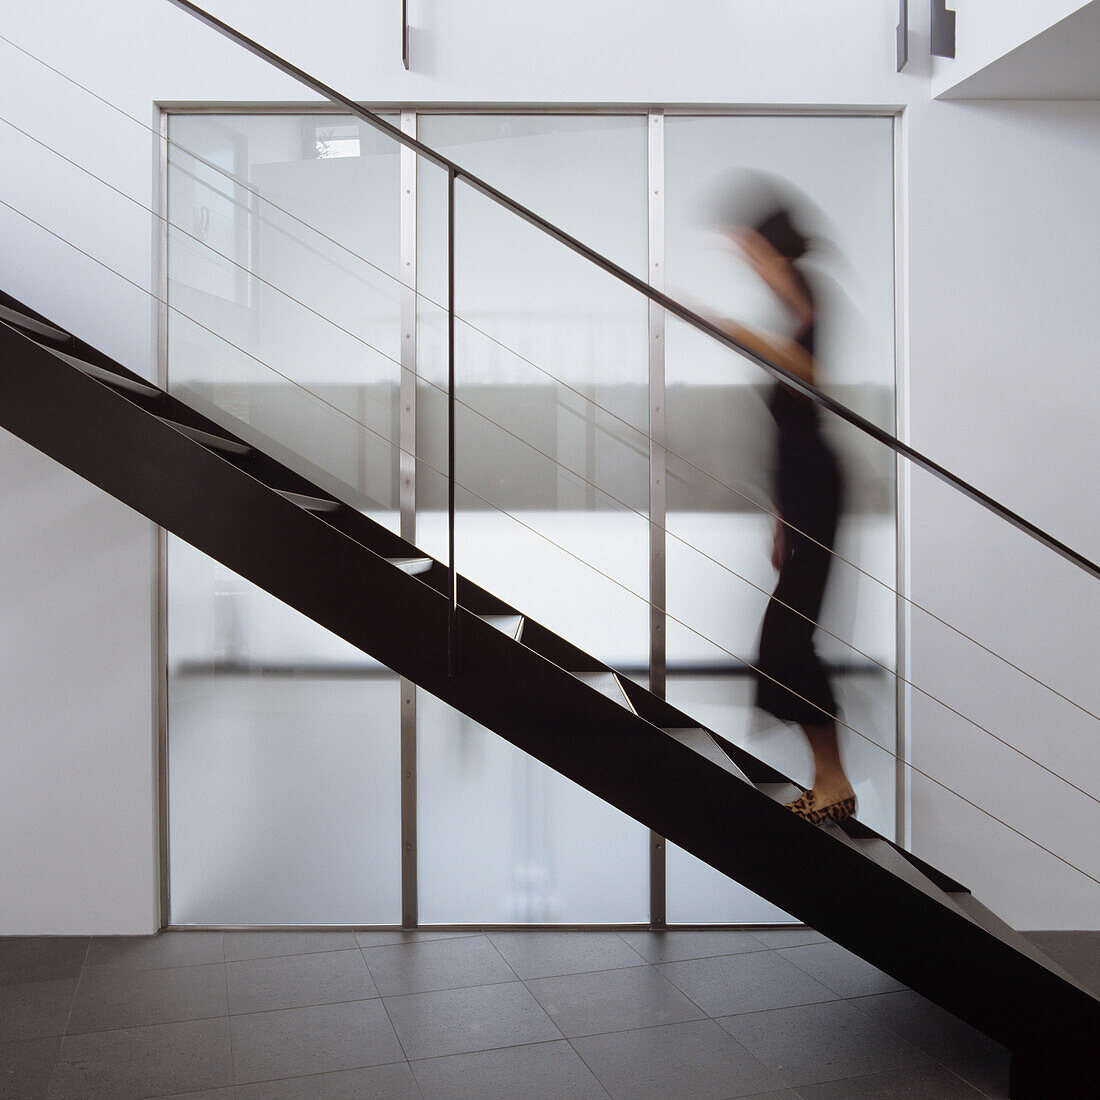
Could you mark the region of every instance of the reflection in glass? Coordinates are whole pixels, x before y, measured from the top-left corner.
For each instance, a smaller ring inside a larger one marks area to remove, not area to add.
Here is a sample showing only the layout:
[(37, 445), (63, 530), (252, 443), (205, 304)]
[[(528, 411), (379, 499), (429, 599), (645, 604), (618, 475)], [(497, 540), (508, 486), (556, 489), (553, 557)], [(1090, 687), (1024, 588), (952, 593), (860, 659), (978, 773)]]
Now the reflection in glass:
[(168, 169), (169, 203), (169, 382), (171, 391), (351, 504), (396, 529), (398, 504), (397, 411), (400, 368), (399, 155), (397, 143), (358, 120), (313, 114), (246, 116), (171, 115)]

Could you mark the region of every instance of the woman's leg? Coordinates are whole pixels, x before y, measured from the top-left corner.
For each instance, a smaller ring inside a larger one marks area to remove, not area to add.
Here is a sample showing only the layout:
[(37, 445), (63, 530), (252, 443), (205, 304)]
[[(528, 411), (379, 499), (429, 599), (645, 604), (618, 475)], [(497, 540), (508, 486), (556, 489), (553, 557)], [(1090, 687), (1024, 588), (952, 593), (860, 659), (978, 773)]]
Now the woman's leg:
[(841, 762), (835, 721), (824, 725), (801, 725), (812, 751), (815, 771), (812, 790), (814, 805), (820, 808), (835, 803), (852, 796), (853, 789)]

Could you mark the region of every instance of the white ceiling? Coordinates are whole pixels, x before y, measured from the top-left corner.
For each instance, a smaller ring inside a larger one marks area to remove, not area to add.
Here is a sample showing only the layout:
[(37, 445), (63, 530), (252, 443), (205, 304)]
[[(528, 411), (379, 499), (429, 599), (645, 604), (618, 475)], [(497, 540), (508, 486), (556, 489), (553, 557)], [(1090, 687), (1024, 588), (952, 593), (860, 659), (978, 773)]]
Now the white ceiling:
[(940, 99), (1004, 98), (1019, 99), (1100, 100), (1100, 2), (1094, 1), (1083, 8), (942, 93)]

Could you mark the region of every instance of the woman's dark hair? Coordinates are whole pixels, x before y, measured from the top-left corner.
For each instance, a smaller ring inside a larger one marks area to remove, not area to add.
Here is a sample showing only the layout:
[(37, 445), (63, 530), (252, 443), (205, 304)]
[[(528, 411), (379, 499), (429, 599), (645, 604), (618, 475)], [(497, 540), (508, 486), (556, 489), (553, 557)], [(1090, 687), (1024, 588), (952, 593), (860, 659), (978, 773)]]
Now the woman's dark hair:
[(793, 224), (790, 211), (782, 207), (769, 214), (756, 224), (752, 226), (753, 230), (766, 240), (780, 255), (792, 260), (802, 257), (810, 248), (810, 241)]
[(815, 238), (807, 234), (806, 230), (814, 227), (820, 219), (816, 206), (795, 187), (778, 177), (764, 172), (742, 170), (732, 174), (720, 181), (709, 204), (711, 219), (716, 224), (728, 226), (738, 225), (750, 228), (761, 235), (780, 254), (792, 260), (800, 259), (814, 244)]

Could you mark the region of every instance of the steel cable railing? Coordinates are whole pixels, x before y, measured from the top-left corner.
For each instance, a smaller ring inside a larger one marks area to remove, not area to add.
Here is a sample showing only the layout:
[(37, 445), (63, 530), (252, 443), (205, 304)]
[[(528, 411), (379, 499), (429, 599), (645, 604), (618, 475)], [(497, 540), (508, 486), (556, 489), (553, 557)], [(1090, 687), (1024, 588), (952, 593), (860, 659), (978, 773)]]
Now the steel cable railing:
[[(973, 805), (982, 812), (985, 813), (994, 820), (999, 822), (1005, 825), (1014, 832), (1018, 832), (1018, 830), (1013, 829), (1013, 827), (1002, 821), (994, 815), (989, 813), (980, 807), (973, 803), (972, 803), (962, 795), (948, 787), (944, 784), (938, 783), (940, 782), (932, 777), (927, 775), (919, 769), (914, 767), (906, 761), (902, 761), (902, 763), (909, 767), (913, 768), (914, 771), (918, 774), (920, 774), (927, 778), (931, 781), (942, 787), (953, 794), (967, 802), (971, 805)], [(389, 443), (392, 447), (392, 441), (386, 440), (381, 434), (376, 432), (371, 428), (364, 424), (360, 421), (356, 420), (356, 418), (349, 416), (342, 410), (337, 409), (335, 406), (329, 406), (334, 408), (338, 412), (342, 415), (348, 416), (348, 418), (358, 425), (366, 430), (371, 432), (377, 435), (382, 439)], [(484, 501), (484, 503), (500, 512), (505, 515), (511, 515), (508, 513), (497, 505), (492, 503), (493, 502), (488, 501), (481, 497), (473, 490), (465, 486), (462, 486), (463, 490), (469, 492), (474, 496)], [(613, 578), (609, 577), (607, 579), (611, 580), (614, 583), (619, 585), (619, 586), (624, 588), (624, 590), (630, 592), (630, 594), (637, 598), (642, 600), (647, 603), (649, 602), (644, 599), (646, 598), (641, 596), (637, 593), (631, 592), (631, 590)], [(601, 489), (597, 486), (594, 486), (594, 488), (608, 496), (611, 499), (616, 501), (621, 504), (625, 507), (630, 507), (626, 505), (621, 501), (617, 501), (617, 498), (613, 497), (613, 495), (609, 494), (605, 491)], [(554, 376), (548, 374), (550, 373), (543, 370), (529, 360), (525, 360), (523, 356), (518, 357), (522, 359), (526, 362), (529, 362), (533, 368), (539, 370), (546, 374), (549, 378)], [(1060, 859), (1068, 865), (1072, 867), (1074, 865), (1063, 859), (1055, 853), (1051, 852), (1042, 845), (1037, 846), (1041, 847), (1050, 854), (1056, 858)], [(721, 563), (716, 561), (716, 560), (712, 558), (709, 560), (715, 561), (715, 564), (718, 564), (721, 568), (725, 568), (735, 576), (741, 576), (734, 571), (729, 569)], [(537, 453), (541, 454), (550, 461), (555, 463), (556, 465), (563, 466), (563, 464), (557, 462), (557, 460), (552, 458), (541, 451)], [(1020, 754), (1022, 755), (1033, 763), (1037, 764), (1039, 767), (1049, 771), (1049, 769), (1046, 769), (1045, 766), (1036, 761), (1031, 758), (1026, 756), (1026, 754)], [(882, 746), (878, 745), (878, 743), (869, 738), (866, 738), (865, 735), (859, 733), (859, 731), (852, 731), (860, 735), (858, 736), (864, 737), (877, 747), (882, 749)], [(229, 343), (239, 351), (241, 351), (245, 354), (250, 356), (252, 358), (256, 358), (255, 356), (251, 356), (248, 352), (241, 348), (236, 345), (233, 345), (231, 341), (226, 341)], [(724, 647), (718, 646), (718, 648), (723, 649), (723, 651), (727, 653), (731, 656), (738, 660), (742, 660), (737, 655), (728, 650), (725, 650)], [(1066, 701), (1077, 707), (1082, 710), (1091, 715), (1092, 713), (1086, 710), (1078, 704), (1077, 704), (1072, 700), (1066, 700)], [(558, 544), (554, 543), (552, 539), (547, 538), (548, 537), (539, 532), (534, 532), (540, 536), (538, 537), (546, 538), (548, 542), (549, 542), (553, 545), (557, 546)], [(312, 394), (309, 390), (304, 387), (300, 387), (316, 399), (323, 401), (324, 399), (315, 394)], [(700, 634), (692, 628), (686, 624), (679, 624), (684, 626), (687, 629), (691, 631), (701, 637), (705, 637)], [(441, 476), (445, 476), (442, 471), (440, 471), (430, 465), (425, 463), (429, 469), (431, 469), (435, 472), (440, 474)], [(269, 366), (271, 365), (264, 364), (261, 360), (257, 359), (255, 360), (269, 370), (273, 370), (276, 369)], [(644, 436), (642, 437), (648, 438), (648, 436), (645, 436), (645, 433), (642, 433), (636, 426), (632, 425), (627, 425), (630, 427)], [(392, 276), (388, 277), (394, 278), (396, 282), (403, 286), (408, 285), (401, 282), (401, 280)], [(1079, 868), (1074, 868), (1082, 872), (1081, 873), (1086, 875), (1086, 877), (1093, 878), (1088, 873)], [(335, 322), (331, 322), (328, 318), (324, 318), (321, 314), (317, 313), (317, 316), (322, 317), (327, 323), (331, 323), (335, 324)], [(1034, 677), (1031, 677), (1031, 675), (1023, 670), (1017, 670), (1030, 678), (1035, 679)], [(726, 486), (731, 492), (738, 493), (738, 495), (744, 495), (737, 492), (738, 491), (729, 486)], [(979, 642), (975, 642), (973, 643), (980, 646), (984, 649), (987, 649), (987, 651), (993, 653), (984, 646)], [(571, 552), (564, 548), (559, 546), (559, 549), (566, 553), (571, 554)], [(206, 327), (201, 325), (201, 322), (195, 321), (195, 318), (189, 318), (201, 327)], [(419, 462), (424, 463), (424, 459), (418, 459), (415, 455), (411, 456)], [(509, 516), (516, 522), (523, 523), (514, 516)], [(885, 582), (880, 581), (872, 576), (871, 579), (875, 580), (879, 583), (885, 585)], [(1000, 740), (995, 734), (993, 734), (986, 730), (985, 732), (990, 733), (990, 736), (993, 736), (995, 739)], [(951, 629), (956, 630), (958, 629), (953, 627), (948, 623), (943, 624), (947, 626)], [(992, 655), (995, 656), (1000, 660), (1006, 660), (995, 653)], [(588, 565), (589, 568), (596, 568), (587, 563), (583, 563), (583, 559), (577, 559), (582, 561), (583, 564)], [(1005, 661), (1005, 663), (1009, 665), (1014, 668), (1018, 667), (1009, 662)], [(481, 333), (489, 339), (493, 339), (492, 337), (485, 333)], [(713, 475), (706, 474), (706, 471), (699, 471), (709, 477), (712, 477)], [(48, 232), (52, 232), (49, 230), (45, 227), (40, 225), (40, 228), (44, 229)], [(477, 329), (476, 326), (471, 326), (474, 330), (479, 332), (482, 330)], [(220, 339), (225, 339), (216, 333), (212, 333)], [(962, 632), (957, 630), (958, 633), (962, 634), (963, 637), (969, 637)], [(146, 289), (141, 287), (136, 284), (132, 285), (138, 286), (138, 289), (145, 291), (144, 290)], [(206, 242), (198, 242), (205, 247), (210, 247), (204, 243)], [(444, 307), (438, 305), (438, 303), (432, 303), (437, 305), (437, 308), (443, 309)], [(585, 395), (580, 395), (586, 400), (591, 400)], [(372, 347), (364, 341), (360, 340), (360, 342), (366, 344), (367, 347)], [(96, 261), (95, 262), (99, 263), (102, 261), (95, 260), (95, 257), (89, 257), (90, 258)], [(115, 274), (122, 278), (125, 278), (125, 276), (121, 276), (117, 271)], [(158, 301), (162, 301), (154, 295), (153, 294), (154, 299)], [(574, 473), (574, 476), (581, 476), (574, 471), (570, 471)], [(642, 515), (639, 513), (635, 510), (631, 509), (635, 514)], [(15, 209), (9, 206), (9, 204), (5, 203), (4, 205), (9, 207), (9, 209)], [(391, 361), (396, 362), (396, 360), (393, 360), (392, 357), (387, 356)], [(478, 413), (478, 415), (484, 415), (476, 410), (471, 410)], [(609, 412), (609, 416), (610, 415), (614, 416), (616, 414), (612, 413), (611, 414), (608, 410), (604, 410)], [(559, 384), (564, 385), (568, 385), (565, 383), (559, 381)], [(435, 388), (443, 391), (441, 387), (436, 386)], [(678, 537), (673, 532), (673, 537), (678, 539)], [(721, 484), (720, 479), (713, 479), (717, 481)], [(853, 568), (859, 569), (859, 566), (853, 566)], [(1042, 684), (1042, 681), (1035, 680), (1038, 683)], [(960, 715), (960, 717), (966, 718), (966, 715)], [(679, 621), (674, 619), (675, 618), (670, 616), (670, 618), (673, 618), (673, 621)], [(929, 695), (929, 697), (935, 699), (934, 696)], [(1008, 745), (1009, 748), (1013, 748), (1014, 746)], [(293, 380), (288, 378), (287, 380), (293, 382)], [(917, 690), (923, 691), (923, 689), (917, 688)], [(901, 599), (906, 599), (906, 597), (902, 596)], [(1049, 685), (1042, 685), (1045, 687), (1049, 687)], [(1024, 836), (1025, 834), (1020, 833), (1019, 835)], [(303, 305), (305, 304), (299, 302), (298, 304)], [(318, 311), (309, 310), (315, 313)], [(984, 727), (977, 727), (984, 730)], [(148, 207), (144, 207), (144, 209), (148, 210)], [(14, 211), (17, 213), (23, 213), (18, 211)], [(168, 305), (168, 303), (161, 303), (165, 305)], [(279, 375), (282, 377), (287, 377), (284, 375)], [(625, 424), (629, 422), (621, 421)], [(742, 581), (747, 579), (742, 577)], [(1087, 792), (1082, 791), (1082, 793), (1087, 794)], [(934, 617), (938, 619), (938, 616), (932, 616)], [(965, 719), (968, 721), (973, 721), (969, 719)], [(1001, 743), (1003, 743), (1007, 745), (1006, 741)], [(1091, 798), (1093, 796), (1089, 795), (1087, 796)], [(1037, 843), (1039, 842), (1031, 841), (1033, 843)], [(616, 417), (617, 420), (622, 418)], [(689, 463), (690, 466), (695, 464)], [(1068, 780), (1064, 780), (1062, 781), (1069, 782)], [(69, 244), (72, 242), (64, 242)], [(378, 351), (378, 349), (374, 349), (372, 350)], [(298, 383), (294, 383), (295, 385), (299, 385)], [(471, 406), (463, 406), (469, 408)], [(709, 557), (708, 555), (704, 555), (705, 557)], [(871, 576), (869, 573), (865, 575)], [(131, 282), (131, 279), (126, 281)], [(33, 138), (32, 138), (32, 140), (38, 140)], [(83, 254), (88, 255), (87, 252)], [(110, 269), (108, 266), (108, 270), (114, 270)], [(311, 307), (304, 307), (308, 309)], [(328, 405), (330, 403), (324, 402)], [(595, 571), (600, 572), (599, 569)], [(864, 572), (863, 569), (859, 571)], [(931, 611), (927, 613), (932, 614)], [(1055, 689), (1050, 688), (1051, 691)], [(1031, 840), (1031, 838), (1024, 838)], [(1094, 882), (1098, 880), (1093, 879)], [(600, 574), (606, 576), (606, 575), (607, 574)], [(59, 237), (58, 239), (64, 239)], [(106, 267), (108, 265), (102, 265)], [(174, 308), (173, 306), (168, 308)], [(177, 312), (181, 312), (178, 309)], [(280, 373), (277, 370), (276, 373)], [(579, 392), (578, 390), (573, 392)], [(755, 504), (757, 502), (751, 502)], [(894, 591), (892, 588), (890, 591)], [(974, 639), (968, 639), (972, 641)], [(711, 643), (717, 645), (717, 643)], [(911, 685), (915, 687), (917, 685)], [(946, 706), (948, 704), (942, 704)], [(888, 751), (887, 749), (882, 751)], [(1050, 774), (1056, 774), (1051, 772)], [(1057, 777), (1061, 779), (1063, 777)], [(69, 161), (73, 164), (74, 162)], [(125, 196), (128, 198), (130, 196)], [(38, 222), (34, 224), (39, 224)], [(212, 331), (211, 329), (207, 331)], [(354, 337), (357, 339), (359, 337)], [(379, 352), (381, 354), (385, 354), (380, 352)], [(598, 408), (598, 403), (596, 403)], [(701, 553), (701, 551), (696, 551)], [(976, 725), (978, 723), (973, 723)], [(1013, 751), (1018, 751), (1017, 749)], [(1072, 786), (1074, 784), (1069, 784)], [(148, 293), (148, 291), (144, 292)], [(355, 335), (348, 333), (351, 335)], [(924, 610), (923, 608), (920, 610)], [(940, 700), (936, 700), (937, 702)], [(1092, 715), (1094, 717), (1096, 715)], [(452, 315), (453, 317), (453, 310)], [(706, 640), (710, 641), (709, 639)], [(1061, 697), (1065, 698), (1064, 696)], [(359, 258), (362, 259), (362, 257)], [(370, 261), (364, 261), (369, 262)], [(568, 468), (569, 467), (563, 467)], [(1060, 694), (1061, 693), (1055, 693)], [(132, 200), (135, 201), (137, 200)], [(141, 205), (143, 204), (138, 204)], [(22, 215), (25, 216), (27, 215)], [(274, 288), (277, 289), (279, 288)], [(425, 296), (420, 296), (423, 297)], [(187, 315), (182, 315), (185, 316)], [(515, 354), (517, 353), (512, 353)], [(432, 383), (427, 383), (430, 384)], [(503, 429), (506, 430), (508, 429)], [(750, 583), (752, 582), (747, 582)], [(885, 586), (888, 587), (890, 586)], [(907, 682), (909, 681), (904, 681)], [(957, 713), (959, 712), (954, 712)]]
[[(662, 445), (667, 457), (674, 458), (712, 483), (744, 501), (753, 508), (784, 524), (786, 528), (826, 550), (833, 558), (849, 567), (902, 601), (909, 607), (920, 612), (936, 623), (973, 645), (996, 660), (1089, 717), (1100, 721), (1100, 716), (1029, 671), (1023, 668), (925, 606), (832, 548), (826, 547), (757, 500), (721, 479), (678, 452), (666, 443)], [(269, 197), (251, 188), (245, 180), (226, 169), (204, 158), (169, 137), (165, 139), (169, 147), (176, 148), (263, 202), (337, 248), (403, 288), (413, 292), (419, 300), (424, 301), (443, 312), (447, 311), (447, 306), (435, 300), (355, 251), (280, 205)], [(589, 395), (585, 394), (504, 343), (466, 319), (457, 316), (456, 320), (469, 330), (476, 333), (516, 358), (593, 408), (638, 434), (648, 443), (654, 442), (647, 431), (630, 422)], [(60, 78), (76, 87), (160, 140), (162, 136), (159, 132), (118, 106), (7, 38), (0, 33), (0, 40), (22, 53)], [(198, 181), (229, 202), (237, 203), (235, 199), (223, 192), (218, 191), (207, 181)], [(956, 710), (957, 715), (998, 740), (997, 736)], [(400, 367), (399, 361), (375, 348), (365, 341), (359, 340)], [(745, 579), (724, 564), (711, 559), (715, 564), (743, 580)], [(414, 371), (418, 380), (444, 392), (441, 387), (436, 386)], [(21, 130), (19, 131), (53, 152), (58, 152)], [(924, 690), (902, 677), (903, 682), (919, 691)], [(319, 312), (298, 301), (303, 307), (320, 316)], [(667, 529), (662, 530), (678, 539), (675, 534)], [(887, 669), (892, 675), (901, 676), (896, 671)], [(203, 247), (211, 248), (206, 242), (200, 241)], [(340, 328), (336, 323), (325, 317), (324, 319)], [(144, 207), (157, 217), (156, 212)], [(216, 253), (226, 259), (231, 259), (220, 253)], [(575, 471), (570, 471), (576, 476), (581, 476)], [(697, 549), (684, 542), (691, 549)], [(87, 173), (97, 179), (93, 173)], [(360, 339), (349, 332), (354, 338)]]
[[(364, 430), (379, 437), (391, 447), (401, 448), (349, 413), (314, 393), (248, 351), (126, 276), (0, 198), (0, 204), (157, 302), (291, 384)], [(927, 772), (892, 752), (867, 735), (855, 729), (834, 715), (835, 721), (913, 773), (920, 776), (1056, 860), (1099, 886), (1100, 879)], [(652, 606), (648, 599), (536, 529), (469, 487), (459, 484), (460, 488), (491, 509), (498, 512), (610, 582), (647, 606)], [(709, 638), (665, 611), (669, 619), (734, 659), (759, 672), (752, 664), (741, 656)], [(442, 477), (447, 477), (447, 473), (413, 454), (414, 461)]]
[(883, 430), (779, 364), (772, 361), (674, 299), (661, 292), (477, 176), (388, 123), (359, 104), (187, 0), (167, 0), (259, 58), (446, 171), (451, 194), (458, 180), (538, 229), (659, 306), (764, 369), (770, 376), (786, 385), (952, 487), (1099, 580), (1100, 566), (913, 448)]
[[(150, 207), (128, 195), (45, 143), (40, 141), (24, 130), (6, 119), (0, 118), (3, 121), (25, 137), (53, 153), (74, 167), (95, 179), (102, 184), (156, 218), (160, 219), (184, 236), (189, 238), (204, 248), (242, 270), (261, 283), (270, 287), (321, 320), (354, 339), (359, 343), (399, 366), (399, 362), (332, 319), (327, 317), (262, 277), (249, 270), (232, 258), (214, 248), (194, 235), (173, 224), (164, 216), (160, 215)], [(987, 727), (957, 709), (899, 673), (865, 651), (818, 623), (813, 623), (825, 633), (850, 649), (855, 653), (874, 664), (932, 701), (943, 707), (956, 716), (992, 738), (996, 741), (1032, 764), (1093, 801), (1100, 802), (1100, 800), (1078, 785), (1056, 772), (995, 733)], [(644, 520), (649, 521), (647, 516), (610, 492), (588, 479), (584, 475), (562, 463), (545, 452), (536, 447), (528, 440), (521, 437), (466, 403), (458, 400), (459, 405), (485, 420), (489, 424), (503, 431), (511, 437), (534, 451), (542, 457), (560, 469), (564, 469), (584, 483), (611, 501)], [(768, 591), (722, 562), (698, 548), (693, 546), (674, 532), (666, 528), (660, 528), (667, 534), (686, 548), (697, 554), (726, 572), (752, 587), (764, 595), (768, 595)], [(714, 641), (685, 623), (675, 620), (698, 637), (716, 646), (748, 666), (746, 661), (720, 646)], [(445, 389), (426, 379), (422, 379), (426, 384), (442, 393), (446, 393)], [(875, 744), (878, 744), (843, 721), (842, 725)], [(787, 608), (809, 621), (808, 617), (792, 608)], [(1071, 703), (1087, 713), (1083, 707), (1067, 699)], [(268, 370), (275, 370), (268, 364), (263, 364)], [(305, 391), (316, 397), (308, 388), (302, 387)], [(632, 425), (628, 425), (641, 434), (641, 430)], [(464, 490), (474, 492), (467, 486), (463, 486)], [(366, 427), (361, 421), (354, 421), (361, 426)], [(511, 515), (504, 509), (500, 509), (505, 515)], [(531, 363), (543, 373), (548, 373)], [(667, 610), (662, 607), (661, 611), (667, 614)], [(379, 432), (379, 438), (386, 439)], [(626, 588), (633, 595), (639, 595)], [(1054, 692), (1061, 697), (1060, 693)]]
[[(323, 322), (400, 368), (400, 361), (226, 254), (171, 221), (150, 207), (111, 184), (0, 115), (0, 121), (81, 171), (177, 232), (281, 295)], [(1022, 750), (981, 723), (932, 693), (873, 655), (781, 600), (779, 604), (806, 621), (857, 655), (988, 736), (1025, 760), (1100, 805), (1099, 798)], [(647, 523), (652, 522), (646, 514), (538, 447), (535, 443), (508, 428), (456, 396), (456, 404), (535, 453), (560, 470), (564, 470), (608, 500)], [(670, 528), (658, 525), (658, 529), (688, 550), (768, 598), (770, 591), (702, 549), (693, 545)], [(426, 386), (444, 395), (448, 392), (446, 388), (417, 374), (418, 379)], [(715, 640), (677, 620), (678, 624), (686, 627), (702, 640), (717, 646)], [(314, 392), (303, 386), (304, 391), (316, 397)], [(469, 486), (462, 485), (464, 490), (472, 492)], [(356, 424), (365, 427), (362, 421), (355, 420)], [(265, 363), (266, 369), (275, 370)]]

